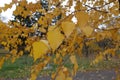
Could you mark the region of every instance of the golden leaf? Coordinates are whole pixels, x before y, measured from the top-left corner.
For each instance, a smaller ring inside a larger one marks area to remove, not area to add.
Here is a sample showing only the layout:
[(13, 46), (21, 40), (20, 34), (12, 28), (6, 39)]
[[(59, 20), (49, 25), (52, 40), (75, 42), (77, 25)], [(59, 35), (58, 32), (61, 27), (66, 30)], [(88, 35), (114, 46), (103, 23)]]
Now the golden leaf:
[(3, 41), (0, 43), (4, 46), (8, 45), (7, 44), (7, 42)]
[(80, 10), (82, 7), (82, 3), (79, 1), (77, 1), (77, 5), (75, 7), (76, 10)]
[(96, 40), (99, 41), (105, 38), (106, 34), (105, 34), (101, 32), (96, 33), (96, 31), (94, 35), (96, 36)]
[(71, 55), (73, 56), (70, 56), (70, 61), (71, 59), (72, 64), (74, 64), (74, 68), (73, 75), (75, 75), (78, 69), (78, 65), (75, 55)]
[(63, 33), (62, 35), (59, 28), (57, 28), (53, 30), (48, 32), (47, 34), (47, 38), (50, 45), (53, 51), (55, 51), (59, 46), (62, 42), (64, 38), (64, 37)]
[(55, 26), (49, 26), (48, 29), (48, 31), (51, 31), (55, 29), (57, 27)]
[(46, 29), (42, 27), (39, 28), (40, 32), (45, 33), (46, 33)]
[(44, 63), (43, 61), (44, 65), (45, 65), (49, 64), (47, 63), (52, 59), (49, 57), (47, 57), (45, 61), (44, 59)]
[(22, 17), (26, 18), (28, 15), (29, 14), (31, 13), (29, 11), (25, 11), (24, 9), (22, 16)]
[(14, 63), (17, 58), (17, 56), (13, 56), (11, 60), (12, 63)]
[(1, 59), (0, 57), (0, 69), (1, 69), (5, 59), (3, 56)]
[(99, 62), (101, 62), (99, 61), (103, 59), (103, 56), (101, 55), (99, 56), (94, 60), (93, 64), (97, 64)]
[(102, 53), (101, 52), (96, 56), (95, 60), (90, 64), (93, 65), (91, 64), (96, 64), (103, 60), (104, 57)]
[[(60, 61), (60, 54), (59, 53), (56, 53), (56, 57), (54, 58), (54, 62), (55, 64), (59, 64), (61, 61)], [(59, 60), (59, 61), (58, 61)], [(59, 61), (60, 61), (60, 62)]]
[(67, 77), (66, 80), (73, 80), (72, 77)]
[(41, 17), (38, 21), (38, 23), (45, 27), (47, 26), (47, 18), (45, 17)]
[(12, 1), (10, 4), (5, 4), (5, 6), (3, 8), (4, 12), (5, 11), (10, 8), (12, 7), (13, 3)]
[[(99, 31), (101, 32), (96, 32), (94, 35), (96, 36), (96, 40), (99, 41), (105, 38), (114, 38), (112, 37), (116, 38), (116, 33), (112, 33), (111, 31)], [(113, 36), (113, 34), (114, 34), (114, 35)]]
[(78, 21), (79, 28), (80, 27), (84, 27), (87, 23), (89, 19), (89, 15), (85, 12), (81, 11), (79, 13), (78, 11), (75, 15)]
[(66, 80), (65, 77), (65, 75), (62, 70), (60, 70), (55, 80)]
[(45, 67), (44, 63), (39, 63), (37, 64), (32, 66), (31, 74), (30, 79), (31, 80), (36, 80), (37, 76), (38, 76), (40, 71)]
[(32, 73), (31, 74), (30, 80), (36, 80), (37, 76), (38, 75), (34, 72)]
[(63, 72), (67, 78), (69, 76), (69, 72), (67, 68), (68, 67), (63, 67)]
[(115, 54), (115, 49), (108, 49), (104, 51), (103, 55), (110, 54), (113, 56), (115, 56), (116, 52)]
[(8, 54), (5, 56), (5, 60), (9, 59), (11, 56), (12, 55)]
[(55, 57), (53, 60), (54, 64), (57, 64), (57, 59)]
[(86, 27), (80, 27), (80, 28), (84, 34), (88, 37), (92, 35), (90, 34), (92, 34), (94, 29), (89, 26), (84, 26)]
[(31, 47), (32, 46), (26, 46), (25, 49), (26, 51), (30, 51)]
[(15, 15), (21, 15), (22, 13), (23, 10), (24, 12), (24, 8), (21, 6), (17, 6), (15, 11), (12, 13)]
[(75, 28), (75, 24), (69, 21), (65, 21), (67, 22), (62, 22), (62, 26), (61, 26), (64, 33), (65, 33), (66, 37), (70, 37), (69, 36), (73, 31)]
[(17, 51), (18, 50), (14, 49), (13, 50), (12, 49), (10, 53), (15, 56), (16, 54), (17, 56)]
[(56, 53), (56, 58), (57, 60), (60, 56), (60, 54), (58, 53)]
[(110, 30), (111, 34), (111, 38), (114, 40), (115, 40), (119, 37), (118, 30), (116, 29), (112, 29), (114, 30)]
[(21, 56), (23, 55), (23, 51), (19, 51), (18, 55)]
[(35, 62), (37, 59), (42, 57), (49, 49), (48, 47), (44, 42), (40, 41), (37, 41), (32, 44), (33, 50), (33, 56)]
[(50, 46), (48, 41), (46, 40), (39, 40), (42, 42), (46, 45), (47, 45), (47, 46), (50, 50)]
[(56, 73), (52, 73), (52, 74), (51, 76), (52, 80), (56, 77)]

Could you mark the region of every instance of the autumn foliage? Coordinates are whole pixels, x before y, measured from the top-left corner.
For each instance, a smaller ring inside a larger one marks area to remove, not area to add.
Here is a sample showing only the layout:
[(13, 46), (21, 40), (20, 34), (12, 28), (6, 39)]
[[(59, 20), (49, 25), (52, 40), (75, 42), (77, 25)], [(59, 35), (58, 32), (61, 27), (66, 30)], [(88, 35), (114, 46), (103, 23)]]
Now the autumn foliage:
[[(85, 54), (82, 54), (85, 52), (87, 57), (90, 51), (92, 52), (90, 53), (95, 53), (96, 58), (90, 63), (92, 64), (96, 64), (103, 60), (108, 55), (117, 56), (115, 55), (120, 56), (120, 54), (116, 54), (116, 51), (120, 49), (120, 22), (119, 5), (117, 0), (110, 0), (106, 1), (102, 0), (96, 0), (98, 1), (93, 0), (89, 1), (90, 0), (68, 0), (67, 4), (63, 5), (64, 0), (39, 0), (35, 3), (29, 3), (25, 0), (17, 1), (18, 0), (13, 0), (10, 4), (6, 4), (5, 7), (0, 7), (0, 11), (4, 10), (4, 11), (11, 7), (15, 4), (16, 5), (16, 9), (13, 13), (14, 17), (15, 16), (14, 20), (10, 20), (8, 23), (4, 23), (0, 20), (0, 43), (5, 49), (9, 51), (9, 53), (5, 57), (1, 57), (0, 60), (0, 67), (1, 69), (4, 62), (4, 61), (10, 58), (13, 63), (19, 57), (24, 55), (26, 51), (34, 58), (34, 62), (39, 61), (39, 63), (35, 64), (32, 67), (30, 80), (35, 80), (40, 71), (50, 62), (54, 62), (53, 63), (58, 65), (56, 72), (51, 75), (52, 80), (72, 80), (72, 78), (76, 73), (78, 69), (78, 63), (76, 59), (76, 55), (80, 55), (78, 56), (81, 57)], [(67, 60), (70, 60), (73, 65), (73, 68), (71, 72), (67, 67), (63, 66)], [(72, 20), (74, 19), (78, 20), (75, 22)], [(85, 51), (83, 53), (83, 48)], [(52, 56), (54, 55), (55, 57)]]

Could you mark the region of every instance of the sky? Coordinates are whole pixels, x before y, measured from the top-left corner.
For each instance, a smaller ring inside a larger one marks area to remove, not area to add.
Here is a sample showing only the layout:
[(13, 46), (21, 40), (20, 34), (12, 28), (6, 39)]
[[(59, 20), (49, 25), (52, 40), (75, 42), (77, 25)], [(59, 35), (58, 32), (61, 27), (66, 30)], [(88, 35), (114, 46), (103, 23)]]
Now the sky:
[[(8, 4), (13, 1), (11, 0), (0, 0), (0, 7), (4, 7), (4, 4)], [(35, 2), (37, 0), (26, 0), (29, 2)]]
[[(7, 21), (13, 18), (12, 13), (14, 9), (13, 8), (16, 6), (12, 7), (12, 9), (8, 9), (6, 12), (1, 11), (3, 12), (0, 14), (1, 21), (2, 19), (4, 23), (5, 21), (6, 23), (9, 22)], [(4, 7), (5, 4), (8, 4), (13, 1), (11, 0), (0, 0), (0, 7)]]
[(11, 0), (0, 0), (0, 7), (4, 7), (5, 2), (7, 4), (8, 4), (13, 1)]

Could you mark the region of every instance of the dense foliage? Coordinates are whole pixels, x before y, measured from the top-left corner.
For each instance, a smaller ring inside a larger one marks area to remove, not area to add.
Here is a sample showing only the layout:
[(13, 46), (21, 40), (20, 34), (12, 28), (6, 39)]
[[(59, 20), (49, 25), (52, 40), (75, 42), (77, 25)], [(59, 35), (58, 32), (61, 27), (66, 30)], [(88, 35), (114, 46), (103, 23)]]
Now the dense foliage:
[[(95, 60), (91, 62), (91, 65), (99, 63), (99, 62), (105, 58), (108, 59), (107, 55), (114, 56), (119, 55), (120, 57), (120, 54), (116, 54), (116, 51), (120, 50), (120, 23), (119, 4), (118, 0), (68, 0), (66, 4), (63, 4), (66, 2), (62, 0), (39, 0), (35, 3), (29, 3), (25, 0), (17, 1), (18, 0), (14, 0), (9, 4), (5, 5), (5, 7), (0, 8), (0, 11), (4, 10), (4, 11), (12, 7), (13, 3), (14, 4), (16, 5), (16, 9), (13, 13), (14, 17), (15, 16), (14, 20), (9, 21), (8, 23), (4, 23), (0, 20), (0, 41), (1, 45), (3, 45), (5, 49), (9, 51), (10, 53), (5, 56), (0, 58), (0, 68), (1, 68), (4, 61), (10, 58), (13, 63), (17, 58), (18, 58), (23, 55), (27, 52), (28, 53), (34, 58), (34, 62), (38, 61), (38, 63), (35, 63), (32, 67), (30, 80), (35, 80), (40, 71), (49, 63), (53, 63), (57, 65), (57, 69), (55, 73), (51, 74), (51, 76), (52, 80), (72, 80), (72, 75), (73, 77), (76, 73), (78, 69), (78, 64), (76, 59), (76, 55), (82, 56), (83, 55), (89, 56), (89, 54), (95, 54)], [(69, 59), (73, 65), (73, 70), (69, 70), (66, 66), (64, 66), (65, 62)]]

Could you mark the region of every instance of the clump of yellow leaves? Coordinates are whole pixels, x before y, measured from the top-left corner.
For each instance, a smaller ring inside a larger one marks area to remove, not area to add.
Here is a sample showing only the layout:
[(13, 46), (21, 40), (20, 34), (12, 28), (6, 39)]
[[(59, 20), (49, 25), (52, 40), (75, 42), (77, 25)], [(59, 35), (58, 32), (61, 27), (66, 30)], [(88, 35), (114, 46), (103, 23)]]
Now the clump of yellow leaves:
[[(78, 54), (79, 52), (81, 56), (81, 52), (85, 42), (86, 45), (92, 45), (92, 48), (97, 51), (101, 47), (98, 47), (89, 42), (89, 40), (93, 39), (97, 42), (106, 38), (110, 38), (117, 43), (116, 45), (118, 46), (117, 49), (108, 49), (104, 51), (99, 52), (92, 64), (96, 64), (103, 60), (105, 55), (110, 54), (115, 55), (115, 50), (118, 50), (120, 44), (120, 39), (118, 31), (120, 28), (116, 29), (108, 30), (108, 29), (97, 31), (95, 34), (94, 32), (98, 25), (104, 23), (107, 25), (112, 24), (113, 21), (107, 21), (109, 20), (113, 20), (115, 19), (110, 17), (117, 14), (118, 16), (117, 8), (118, 4), (114, 4), (109, 11), (111, 13), (107, 14), (104, 10), (103, 7), (99, 9), (96, 8), (96, 6), (104, 6), (100, 2), (101, 1), (94, 1), (93, 6), (93, 7), (90, 6), (86, 4), (87, 0), (76, 1), (74, 0), (68, 0), (68, 5), (64, 6), (66, 8), (61, 7), (61, 4), (63, 0), (47, 0), (49, 4), (48, 5), (48, 10), (45, 10), (43, 4), (42, 6), (42, 2), (38, 1), (37, 3), (29, 3), (28, 4), (26, 0), (22, 0), (20, 1), (15, 1), (19, 3), (17, 4), (16, 5), (16, 10), (12, 13), (16, 16), (20, 16), (22, 17), (19, 21), (19, 17), (12, 25), (12, 28), (8, 28), (9, 24), (5, 24), (0, 21), (0, 44), (1, 44), (6, 47), (4, 48), (11, 51), (10, 52), (12, 56), (12, 62), (13, 62), (18, 58), (24, 54), (24, 51), (20, 50), (18, 51), (19, 47), (17, 46), (22, 46), (22, 45), (25, 41), (25, 50), (27, 51), (31, 51), (30, 53), (34, 59), (34, 63), (37, 60), (42, 58), (43, 61), (37, 64), (33, 65), (33, 67), (31, 73), (31, 80), (35, 80), (36, 79), (39, 72), (40, 71), (49, 63), (50, 59), (48, 57), (49, 52), (53, 54), (49, 56), (50, 57), (54, 55), (55, 55), (55, 59), (53, 60), (54, 64), (57, 64), (59, 69), (58, 68), (58, 73), (56, 73), (56, 80), (72, 80), (72, 77), (70, 77), (69, 70), (63, 65), (59, 67), (59, 64), (63, 64), (64, 63), (64, 59), (63, 58), (67, 55), (71, 56), (69, 58), (71, 62), (73, 65), (72, 75), (73, 77), (76, 73), (78, 69), (78, 65), (77, 60), (75, 54), (75, 52), (78, 48)], [(41, 16), (40, 14), (39, 18), (35, 19), (36, 22), (32, 23), (33, 24), (30, 32), (29, 28), (25, 28), (26, 23), (24, 27), (23, 25), (26, 20), (26, 18), (24, 22), (24, 18), (29, 17), (31, 23), (32, 21), (33, 15), (37, 12), (38, 12), (43, 15)], [(42, 36), (29, 36), (29, 33), (33, 33), (37, 28), (41, 33), (45, 33), (45, 35), (41, 37)], [(77, 3), (76, 4), (75, 9), (69, 16), (65, 16), (67, 12), (69, 12), (68, 8), (72, 8), (73, 2)], [(2, 11), (2, 9), (6, 10), (12, 6), (14, 1), (9, 5), (6, 5), (5, 8), (1, 8), (0, 11)], [(5, 60), (4, 56), (3, 58), (0, 58), (0, 69), (3, 64)], [(77, 24), (74, 24), (71, 20), (73, 16), (75, 16), (77, 20)], [(51, 24), (53, 19), (57, 20), (54, 26), (52, 25)], [(28, 38), (23, 42), (19, 37), (24, 38)], [(119, 22), (115, 21), (113, 22), (118, 22), (116, 23), (119, 27)], [(61, 15), (59, 20), (58, 17), (59, 15)], [(53, 6), (56, 8), (51, 8), (51, 6)], [(90, 7), (89, 11), (86, 10)], [(113, 0), (113, 4), (114, 2), (114, 0)], [(94, 33), (94, 35), (91, 34)], [(77, 43), (77, 48), (76, 46)]]

